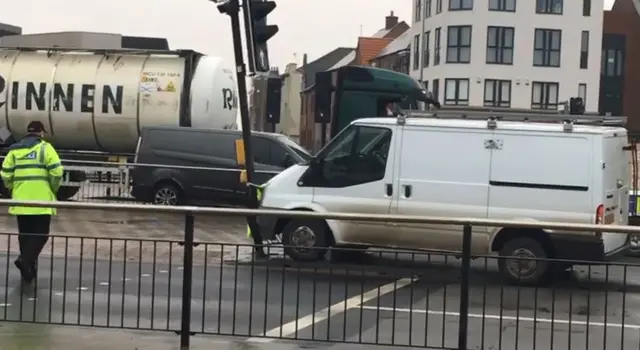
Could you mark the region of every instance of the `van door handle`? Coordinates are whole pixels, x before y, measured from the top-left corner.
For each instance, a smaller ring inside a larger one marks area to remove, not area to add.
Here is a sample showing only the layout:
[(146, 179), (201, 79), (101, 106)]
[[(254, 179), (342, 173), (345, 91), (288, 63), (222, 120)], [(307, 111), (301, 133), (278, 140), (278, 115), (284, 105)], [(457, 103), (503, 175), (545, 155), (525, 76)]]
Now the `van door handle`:
[(391, 196), (393, 195), (393, 188), (392, 184), (387, 184), (385, 185), (386, 191), (386, 195), (390, 197)]
[(406, 198), (410, 198), (412, 194), (412, 185), (403, 185), (404, 191), (404, 197)]

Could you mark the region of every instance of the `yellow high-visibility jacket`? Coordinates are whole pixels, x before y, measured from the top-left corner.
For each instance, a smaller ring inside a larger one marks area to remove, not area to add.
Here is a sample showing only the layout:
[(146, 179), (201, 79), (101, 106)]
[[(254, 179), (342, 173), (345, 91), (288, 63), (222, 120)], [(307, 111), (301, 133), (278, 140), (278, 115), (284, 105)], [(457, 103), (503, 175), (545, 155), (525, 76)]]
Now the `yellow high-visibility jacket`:
[[(256, 194), (258, 202), (262, 199), (264, 185), (260, 186), (259, 185), (256, 189)], [(248, 238), (252, 238), (251, 228), (247, 224), (247, 236)]]
[[(10, 191), (12, 199), (28, 201), (56, 201), (56, 194), (62, 182), (63, 170), (59, 157), (52, 145), (36, 136), (27, 136), (18, 143), (13, 144), (3, 162), (0, 174), (5, 186)], [(56, 215), (56, 208), (45, 208), (13, 206), (9, 208), (9, 215)]]

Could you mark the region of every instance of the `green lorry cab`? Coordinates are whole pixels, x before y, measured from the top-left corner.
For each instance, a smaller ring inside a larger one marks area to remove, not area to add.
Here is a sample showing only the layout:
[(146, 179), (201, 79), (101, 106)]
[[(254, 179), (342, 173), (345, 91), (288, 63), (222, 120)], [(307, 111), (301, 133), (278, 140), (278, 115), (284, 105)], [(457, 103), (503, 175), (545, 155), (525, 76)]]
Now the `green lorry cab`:
[(307, 101), (311, 100), (314, 108), (308, 108), (301, 126), (300, 142), (306, 148), (314, 151), (321, 147), (341, 130), (354, 120), (365, 117), (378, 117), (387, 115), (386, 110), (390, 103), (403, 110), (418, 109), (420, 103), (426, 103), (430, 101), (424, 88), (418, 81), (405, 74), (385, 69), (366, 66), (345, 66), (334, 70), (316, 73), (316, 84), (302, 94), (307, 94)]

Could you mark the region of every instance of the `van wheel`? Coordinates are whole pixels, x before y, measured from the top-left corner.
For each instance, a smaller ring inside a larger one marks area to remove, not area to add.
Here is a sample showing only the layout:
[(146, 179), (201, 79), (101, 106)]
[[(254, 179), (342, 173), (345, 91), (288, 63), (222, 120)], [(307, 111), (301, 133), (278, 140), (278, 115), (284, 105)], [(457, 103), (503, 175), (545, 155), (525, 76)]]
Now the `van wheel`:
[(329, 239), (329, 231), (324, 220), (292, 219), (284, 228), (282, 232), (282, 240), (285, 254), (295, 261), (308, 261), (312, 262), (321, 260), (326, 256)]
[(168, 183), (159, 183), (154, 190), (153, 194), (152, 203), (158, 205), (167, 205), (172, 206), (179, 205), (183, 203), (183, 198), (182, 191), (176, 186), (172, 184)]
[[(499, 269), (501, 273), (509, 282), (520, 285), (537, 285), (543, 281), (549, 268), (549, 263), (543, 259), (548, 258), (548, 254), (540, 243), (534, 239), (530, 238), (515, 238), (506, 242), (500, 252)], [(526, 259), (517, 259), (518, 257)]]

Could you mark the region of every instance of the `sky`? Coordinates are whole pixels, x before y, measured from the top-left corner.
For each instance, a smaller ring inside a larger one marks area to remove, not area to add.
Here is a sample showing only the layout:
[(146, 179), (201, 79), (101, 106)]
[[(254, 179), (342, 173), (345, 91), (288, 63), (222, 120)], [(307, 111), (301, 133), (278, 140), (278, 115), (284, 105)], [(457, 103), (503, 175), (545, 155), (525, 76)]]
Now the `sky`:
[[(214, 3), (206, 0), (69, 0), (60, 1), (39, 0), (1, 0), (9, 5), (3, 5), (0, 14), (0, 22), (23, 27), (23, 33), (63, 31), (89, 31), (119, 33), (129, 35), (166, 37), (172, 49), (192, 49), (209, 55), (220, 56), (233, 63), (233, 51), (229, 17), (219, 13)], [(277, 64), (281, 69), (294, 59), (299, 65), (305, 52), (311, 61), (339, 46), (355, 47), (358, 35), (369, 36), (384, 26), (385, 18), (392, 10), (401, 20), (410, 21), (413, 0), (276, 0), (277, 7), (268, 17), (270, 24), (277, 24), (280, 32), (269, 41), (269, 54), (272, 66)]]
[[(204, 0), (67, 0), (61, 1), (39, 0), (3, 1), (11, 4), (2, 6), (0, 13), (0, 22), (23, 27), (24, 33), (63, 31), (88, 31), (118, 33), (129, 35), (167, 37), (171, 49), (192, 49), (209, 55), (220, 56), (233, 63), (233, 53), (229, 17), (218, 12), (214, 3)], [(288, 62), (302, 63), (303, 54), (307, 53), (310, 61), (319, 57), (337, 47), (355, 47), (358, 35), (367, 36), (384, 27), (385, 17), (392, 11), (401, 19), (411, 23), (412, 0), (276, 0), (277, 8), (268, 16), (270, 24), (277, 24), (281, 30), (269, 42), (269, 54), (272, 66), (276, 65), (283, 69)], [(605, 9), (612, 6), (613, 0), (605, 0)]]

